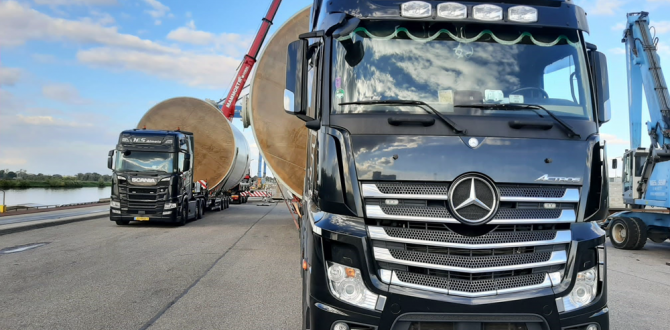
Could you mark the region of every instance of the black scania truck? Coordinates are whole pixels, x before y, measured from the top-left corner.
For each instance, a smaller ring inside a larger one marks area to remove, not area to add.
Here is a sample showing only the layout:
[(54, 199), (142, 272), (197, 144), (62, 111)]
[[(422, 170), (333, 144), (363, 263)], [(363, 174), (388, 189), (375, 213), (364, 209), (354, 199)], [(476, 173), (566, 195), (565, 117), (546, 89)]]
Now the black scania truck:
[(608, 330), (604, 233), (595, 222), (606, 218), (608, 189), (605, 145), (598, 128), (610, 118), (606, 57), (583, 38), (588, 29), (585, 11), (568, 0), (513, 0), (501, 2), (470, 2), (371, 0), (316, 0), (312, 6), (310, 28), (288, 47), (284, 110), (304, 120), (308, 129), (306, 176), (302, 205), (303, 329), (483, 330), (506, 329), (525, 330), (553, 329)]
[[(183, 131), (171, 131), (135, 129), (121, 132), (116, 149), (109, 152), (108, 167), (114, 170), (110, 206), (110, 219), (120, 225), (126, 225), (131, 221), (169, 222), (184, 226), (188, 220), (201, 218), (207, 205), (207, 189), (193, 180), (193, 158), (194, 142), (192, 133)], [(115, 163), (113, 156), (116, 151)]]

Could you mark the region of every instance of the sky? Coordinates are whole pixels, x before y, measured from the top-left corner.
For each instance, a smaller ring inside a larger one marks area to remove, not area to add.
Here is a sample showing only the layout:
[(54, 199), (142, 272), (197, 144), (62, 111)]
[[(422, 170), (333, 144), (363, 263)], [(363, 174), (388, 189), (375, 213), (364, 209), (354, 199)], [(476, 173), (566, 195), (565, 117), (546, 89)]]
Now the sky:
[[(160, 101), (178, 96), (217, 99), (225, 97), (236, 69), (247, 50), (271, 0), (220, 1), (112, 0), (0, 0), (0, 169), (24, 169), (32, 173), (72, 175), (81, 172), (110, 173), (105, 164), (107, 152), (115, 147), (120, 131), (134, 127), (145, 112)], [(602, 127), (602, 135), (607, 141), (609, 157), (620, 156), (629, 145), (625, 54), (621, 38), (626, 12), (648, 11), (660, 41), (659, 52), (663, 64), (670, 60), (670, 0), (582, 0), (576, 2), (587, 11), (591, 31), (586, 40), (597, 45), (608, 57), (613, 119)], [(283, 0), (270, 34), (295, 13), (310, 4), (311, 0)], [(243, 131), (251, 146), (251, 173), (256, 174), (258, 150), (250, 128), (244, 130), (238, 118), (233, 123)], [(646, 113), (642, 121), (649, 120)]]

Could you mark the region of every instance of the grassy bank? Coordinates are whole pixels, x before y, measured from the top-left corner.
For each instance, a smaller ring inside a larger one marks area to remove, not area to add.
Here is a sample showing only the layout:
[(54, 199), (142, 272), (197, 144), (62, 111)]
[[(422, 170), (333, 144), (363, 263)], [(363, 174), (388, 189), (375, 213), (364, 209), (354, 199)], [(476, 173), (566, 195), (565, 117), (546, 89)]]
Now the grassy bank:
[(37, 181), (15, 180), (0, 180), (0, 189), (23, 188), (71, 188), (94, 187), (104, 187), (111, 186), (111, 182), (102, 182), (82, 181), (67, 179), (51, 179), (44, 181)]

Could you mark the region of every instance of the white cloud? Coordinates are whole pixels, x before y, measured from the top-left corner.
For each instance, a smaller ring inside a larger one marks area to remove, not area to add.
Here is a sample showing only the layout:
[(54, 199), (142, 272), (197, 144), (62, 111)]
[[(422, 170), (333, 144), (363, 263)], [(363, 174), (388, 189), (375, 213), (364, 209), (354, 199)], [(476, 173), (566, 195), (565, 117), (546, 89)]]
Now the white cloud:
[(179, 53), (179, 49), (163, 46), (149, 40), (143, 40), (136, 36), (119, 33), (115, 27), (104, 27), (91, 22), (67, 20), (48, 16), (28, 7), (22, 5), (15, 1), (2, 1), (0, 5), (0, 46), (19, 46), (30, 40), (62, 40), (74, 42), (80, 44), (97, 44), (149, 51)]
[(622, 139), (617, 136), (612, 134), (602, 133), (599, 136), (607, 142), (607, 145), (628, 145), (629, 141)]
[(16, 116), (19, 122), (31, 125), (40, 126), (54, 126), (77, 127), (90, 127), (93, 125), (90, 123), (83, 123), (72, 121), (68, 121), (58, 118), (51, 116), (25, 116), (20, 114)]
[(669, 32), (670, 32), (670, 21), (652, 21), (649, 26), (653, 26), (652, 33), (655, 29), (656, 34), (663, 34)]
[(146, 11), (149, 15), (155, 19), (154, 23), (156, 24), (154, 25), (159, 25), (163, 22), (159, 19), (163, 17), (170, 11), (169, 7), (164, 5), (160, 2), (156, 0), (145, 0), (143, 1), (153, 8), (150, 10), (146, 10)]
[(69, 84), (64, 84), (60, 83), (58, 84), (50, 84), (42, 86), (42, 95), (47, 98), (53, 100), (68, 104), (77, 105), (81, 105), (86, 104), (91, 102), (82, 98), (79, 94), (78, 90), (73, 86)]
[(82, 50), (77, 53), (77, 59), (81, 62), (92, 66), (110, 69), (139, 71), (151, 75), (184, 83), (191, 86), (198, 86), (210, 88), (225, 88), (229, 83), (231, 77), (239, 64), (239, 60), (230, 57), (219, 55), (211, 55), (183, 52), (179, 54), (156, 54), (138, 51), (107, 48), (96, 48), (88, 50)]
[(622, 0), (597, 0), (591, 5), (585, 3), (585, 8), (588, 14), (595, 15), (615, 15), (618, 11), (626, 2)]
[(57, 61), (56, 57), (50, 54), (40, 54), (36, 53), (38, 54), (31, 54), (31, 57), (36, 61), (40, 63), (56, 63)]
[(20, 78), (22, 73), (22, 69), (16, 68), (0, 67), (0, 86), (12, 86), (16, 84)]
[(27, 162), (27, 160), (23, 158), (6, 158), (2, 157), (4, 158), (0, 158), (0, 164), (4, 166), (18, 166), (25, 165)]
[(93, 22), (103, 26), (106, 26), (111, 25), (115, 23), (115, 20), (110, 14), (102, 12), (95, 11), (91, 11), (91, 15), (93, 16)]
[(249, 37), (234, 33), (226, 33), (216, 34), (204, 31), (197, 30), (194, 21), (190, 20), (184, 27), (180, 27), (168, 33), (167, 38), (181, 43), (204, 46), (214, 46), (232, 56), (241, 56), (253, 40)]
[(663, 55), (670, 55), (670, 46), (664, 43), (660, 43), (660, 41), (657, 45), (657, 50), (658, 54)]
[(615, 48), (609, 49), (609, 52), (612, 54), (617, 55), (621, 55), (626, 54), (625, 48), (621, 47), (617, 47)]
[(611, 27), (611, 30), (616, 31), (623, 31), (625, 28), (627, 26), (623, 23), (618, 23)]
[[(0, 164), (8, 166), (20, 166), (30, 172), (69, 174), (95, 171), (100, 173), (107, 172), (104, 162), (100, 162), (101, 157), (106, 157), (106, 151), (113, 148), (118, 138), (118, 134), (125, 126), (115, 122), (113, 118), (98, 113), (86, 112), (66, 113), (62, 111), (45, 108), (31, 108), (32, 100), (17, 99), (8, 91), (0, 89), (0, 98), (2, 106), (0, 113), (0, 141), (13, 141), (0, 149)], [(78, 160), (73, 163), (72, 159)]]
[(80, 5), (116, 5), (118, 0), (34, 0), (35, 3), (39, 5), (61, 6)]

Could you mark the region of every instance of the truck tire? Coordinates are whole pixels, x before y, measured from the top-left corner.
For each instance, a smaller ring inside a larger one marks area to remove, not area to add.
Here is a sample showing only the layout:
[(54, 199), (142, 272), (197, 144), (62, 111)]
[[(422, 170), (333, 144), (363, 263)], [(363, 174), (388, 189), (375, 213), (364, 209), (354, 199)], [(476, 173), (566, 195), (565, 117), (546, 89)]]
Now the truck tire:
[[(628, 218), (624, 217), (622, 218), (614, 218), (611, 222), (609, 228), (610, 233), (609, 237), (612, 244), (615, 248), (629, 250), (635, 249), (640, 245), (639, 241), (642, 235), (640, 232), (642, 228), (634, 218)], [(646, 241), (646, 225), (644, 231), (644, 241)]]
[(634, 250), (638, 250), (642, 249), (645, 245), (647, 241), (648, 235), (648, 229), (646, 224), (639, 218), (630, 218), (638, 228), (638, 239), (637, 243), (633, 248)]
[(188, 220), (188, 209), (187, 205), (189, 204), (185, 201), (184, 202), (185, 205), (184, 205), (181, 210), (177, 224), (177, 226), (184, 226)]
[(115, 221), (117, 225), (122, 226), (128, 225), (129, 223), (129, 221), (125, 220), (119, 220)]

